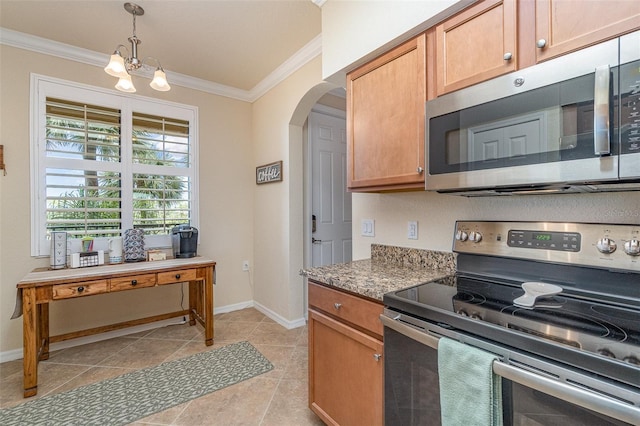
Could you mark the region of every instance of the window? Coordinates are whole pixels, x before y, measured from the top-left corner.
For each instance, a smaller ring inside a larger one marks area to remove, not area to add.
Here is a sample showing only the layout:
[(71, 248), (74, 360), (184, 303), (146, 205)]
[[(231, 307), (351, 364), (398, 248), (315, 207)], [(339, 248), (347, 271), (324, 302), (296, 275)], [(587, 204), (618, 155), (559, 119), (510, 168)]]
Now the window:
[(124, 96), (100, 89), (35, 75), (32, 79), (32, 227), (32, 256), (48, 255), (50, 250), (50, 232), (66, 231), (71, 239), (93, 236), (99, 248), (110, 237), (123, 235), (125, 228), (144, 228), (147, 247), (170, 247), (170, 231), (173, 226), (185, 223), (197, 226), (197, 166), (196, 162), (197, 108), (138, 97)]

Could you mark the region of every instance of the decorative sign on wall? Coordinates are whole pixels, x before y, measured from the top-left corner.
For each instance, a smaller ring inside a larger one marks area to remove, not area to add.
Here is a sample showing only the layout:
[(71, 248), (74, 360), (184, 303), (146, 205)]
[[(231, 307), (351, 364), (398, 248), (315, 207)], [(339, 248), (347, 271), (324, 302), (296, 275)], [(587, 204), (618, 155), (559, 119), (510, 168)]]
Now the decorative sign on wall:
[(256, 184), (262, 184), (275, 182), (283, 180), (282, 173), (282, 161), (276, 162), (256, 167)]

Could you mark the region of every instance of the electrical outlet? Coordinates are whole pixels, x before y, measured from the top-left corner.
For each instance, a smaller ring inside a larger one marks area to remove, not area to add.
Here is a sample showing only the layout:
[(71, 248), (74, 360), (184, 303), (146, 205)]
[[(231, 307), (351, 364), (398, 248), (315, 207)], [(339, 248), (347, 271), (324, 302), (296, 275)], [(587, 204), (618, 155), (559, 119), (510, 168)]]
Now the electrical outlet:
[(245, 271), (249, 271), (249, 262), (248, 260), (244, 260), (242, 264), (242, 270)]
[(373, 219), (362, 219), (361, 224), (361, 235), (363, 236), (374, 237), (375, 235), (375, 223)]
[(418, 222), (416, 221), (409, 221), (408, 223), (407, 234), (407, 238), (410, 239), (417, 240), (418, 238)]

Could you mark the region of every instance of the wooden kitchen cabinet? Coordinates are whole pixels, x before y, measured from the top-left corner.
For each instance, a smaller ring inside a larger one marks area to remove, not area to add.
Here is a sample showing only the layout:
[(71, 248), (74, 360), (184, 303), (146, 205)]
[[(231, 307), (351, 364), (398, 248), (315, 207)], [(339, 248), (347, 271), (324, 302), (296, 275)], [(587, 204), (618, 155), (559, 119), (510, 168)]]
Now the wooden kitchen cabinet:
[(429, 37), (435, 37), (435, 58), (431, 65), (436, 75), (436, 94), (439, 96), (489, 79), (516, 70), (518, 54), (517, 47), (516, 0), (484, 0), (439, 24), (429, 33)]
[(352, 425), (383, 425), (383, 355), (382, 326), (378, 318), (383, 309), (382, 304), (354, 296), (309, 281), (309, 406), (326, 424), (347, 426)]
[(347, 166), (348, 188), (352, 191), (374, 191), (400, 189), (424, 188), (424, 104), (426, 100), (426, 35), (422, 34), (347, 74), (347, 108), (348, 162)]
[(440, 96), (540, 62), (566, 54), (638, 29), (640, 25), (640, 2), (624, 0), (595, 0), (587, 2), (579, 0), (482, 0), (439, 24), (427, 32), (428, 36), (427, 44), (434, 54), (428, 54), (428, 70), (435, 75), (436, 87), (435, 95)]
[(538, 62), (562, 55), (635, 30), (640, 27), (640, 2), (636, 0), (601, 0), (585, 2), (584, 0), (536, 0), (535, 7), (535, 32), (536, 58)]

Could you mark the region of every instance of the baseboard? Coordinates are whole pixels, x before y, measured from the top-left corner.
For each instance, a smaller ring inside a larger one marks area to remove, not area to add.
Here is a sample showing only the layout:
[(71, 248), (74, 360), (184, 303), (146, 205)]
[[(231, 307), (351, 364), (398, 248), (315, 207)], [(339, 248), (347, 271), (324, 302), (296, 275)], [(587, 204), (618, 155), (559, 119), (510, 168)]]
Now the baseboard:
[(262, 305), (256, 302), (253, 302), (254, 308), (261, 312), (282, 326), (288, 329), (292, 329), (300, 327), (305, 325), (306, 321), (304, 317), (291, 321), (287, 320), (278, 314), (274, 312)]
[[(180, 324), (185, 323), (179, 317), (126, 328), (60, 342), (54, 343), (50, 345), (50, 352), (87, 344), (141, 332), (155, 329), (170, 325)], [(231, 312), (252, 307), (254, 307), (261, 312), (279, 324), (288, 329), (297, 328), (306, 324), (304, 318), (293, 321), (289, 321), (274, 312), (259, 304), (252, 301), (247, 301), (215, 308), (214, 309), (214, 315)], [(0, 363), (11, 361), (23, 358), (23, 348), (0, 352)]]

